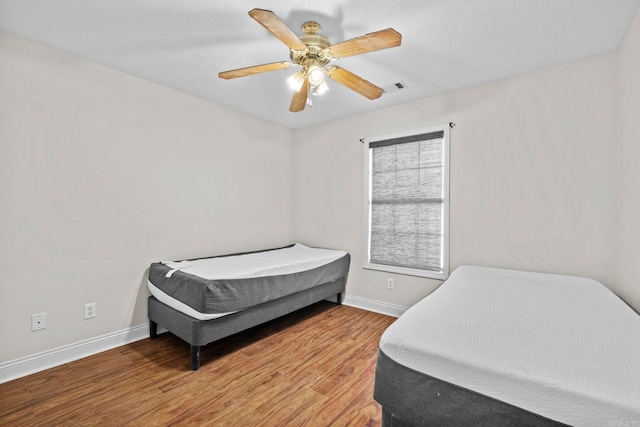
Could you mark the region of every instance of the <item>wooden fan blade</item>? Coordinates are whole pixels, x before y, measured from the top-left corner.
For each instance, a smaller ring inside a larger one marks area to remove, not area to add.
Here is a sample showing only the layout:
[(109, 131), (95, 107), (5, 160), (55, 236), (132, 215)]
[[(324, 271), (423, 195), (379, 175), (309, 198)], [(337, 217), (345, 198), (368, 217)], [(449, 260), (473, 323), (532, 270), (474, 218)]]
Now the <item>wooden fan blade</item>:
[(300, 50), (306, 49), (307, 47), (284, 23), (280, 18), (271, 11), (260, 9), (253, 9), (247, 13), (270, 32), (279, 39), (291, 49)]
[(330, 54), (336, 58), (342, 58), (350, 56), (369, 52), (399, 46), (401, 43), (402, 37), (400, 33), (391, 28), (367, 34), (353, 39), (352, 39), (333, 45), (328, 48)]
[(342, 68), (337, 66), (329, 66), (326, 70), (329, 77), (338, 82), (371, 100), (378, 98), (382, 95), (383, 91), (381, 88)]
[(284, 62), (278, 62), (259, 65), (253, 66), (221, 72), (218, 75), (219, 78), (227, 79), (231, 79), (260, 73), (279, 70), (289, 68), (291, 65), (291, 63), (286, 61)]
[(289, 111), (294, 112), (298, 112), (304, 110), (307, 100), (309, 93), (309, 86), (310, 86), (308, 77), (305, 77), (303, 84), (299, 91), (294, 94), (291, 102)]

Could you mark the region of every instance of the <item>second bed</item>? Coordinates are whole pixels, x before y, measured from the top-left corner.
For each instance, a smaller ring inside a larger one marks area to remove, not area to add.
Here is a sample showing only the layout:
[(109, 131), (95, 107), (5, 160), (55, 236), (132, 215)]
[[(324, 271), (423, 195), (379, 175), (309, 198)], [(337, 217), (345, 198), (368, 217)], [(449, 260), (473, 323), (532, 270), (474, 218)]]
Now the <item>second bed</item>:
[(196, 371), (200, 366), (200, 354), (201, 346), (284, 315), (322, 300), (333, 297), (339, 305), (344, 291), (350, 262), (349, 254), (343, 251), (309, 247), (299, 243), (287, 247), (254, 252), (181, 261), (154, 262), (150, 267), (148, 285), (151, 295), (148, 300), (148, 311), (151, 338), (156, 338), (158, 326), (162, 326), (191, 345), (191, 368)]
[(383, 426), (431, 425), (544, 426), (640, 426), (640, 316), (598, 281), (580, 277), (470, 266), (461, 266), (433, 293), (409, 309), (385, 331), (381, 339), (376, 372), (374, 397), (383, 406)]

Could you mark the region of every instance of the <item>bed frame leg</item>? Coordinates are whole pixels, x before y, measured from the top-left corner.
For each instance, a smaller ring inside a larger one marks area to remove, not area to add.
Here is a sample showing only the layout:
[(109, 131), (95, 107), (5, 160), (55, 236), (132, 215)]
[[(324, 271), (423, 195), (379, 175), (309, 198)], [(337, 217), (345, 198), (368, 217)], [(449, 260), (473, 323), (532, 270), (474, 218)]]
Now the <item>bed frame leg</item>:
[(191, 348), (191, 370), (195, 371), (199, 369), (200, 365), (200, 346), (196, 346), (192, 345)]
[(149, 321), (149, 325), (150, 339), (153, 339), (157, 338), (157, 327), (158, 327), (157, 323), (151, 320)]
[(337, 305), (341, 305), (342, 303), (342, 293), (338, 293), (337, 296)]

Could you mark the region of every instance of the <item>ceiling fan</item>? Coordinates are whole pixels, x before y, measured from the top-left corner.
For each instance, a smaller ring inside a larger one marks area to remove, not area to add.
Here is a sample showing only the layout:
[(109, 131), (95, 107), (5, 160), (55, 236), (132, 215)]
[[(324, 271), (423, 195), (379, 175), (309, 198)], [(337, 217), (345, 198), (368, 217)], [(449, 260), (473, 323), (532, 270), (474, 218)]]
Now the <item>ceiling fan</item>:
[(295, 90), (289, 109), (292, 113), (302, 111), (310, 100), (311, 93), (318, 95), (328, 91), (328, 86), (324, 80), (325, 75), (371, 100), (378, 98), (383, 93), (382, 89), (366, 80), (336, 65), (327, 66), (332, 60), (393, 47), (400, 46), (402, 38), (401, 34), (390, 28), (371, 33), (332, 45), (328, 39), (320, 35), (320, 25), (313, 21), (307, 21), (302, 26), (302, 36), (298, 37), (271, 10), (253, 9), (247, 13), (276, 37), (289, 47), (291, 61), (276, 62), (220, 72), (218, 76), (224, 79), (229, 79), (288, 68), (294, 64), (302, 68), (287, 79), (287, 83)]

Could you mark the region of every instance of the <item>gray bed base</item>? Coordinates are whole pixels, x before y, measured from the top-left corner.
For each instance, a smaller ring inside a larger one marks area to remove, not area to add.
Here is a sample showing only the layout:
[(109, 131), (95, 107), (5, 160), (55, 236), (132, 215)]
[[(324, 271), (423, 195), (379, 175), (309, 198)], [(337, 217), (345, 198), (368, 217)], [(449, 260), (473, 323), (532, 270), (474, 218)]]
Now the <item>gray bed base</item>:
[(228, 315), (214, 319), (204, 321), (193, 318), (166, 305), (151, 295), (148, 299), (148, 313), (150, 329), (150, 338), (154, 340), (157, 336), (157, 327), (161, 326), (191, 345), (191, 370), (198, 370), (200, 366), (200, 357), (201, 347), (218, 340), (277, 318), (318, 302), (334, 296), (338, 305), (342, 303), (342, 295), (345, 289), (345, 278), (341, 278), (334, 281), (322, 284), (309, 289), (277, 299)]
[(374, 390), (374, 398), (382, 407), (382, 427), (434, 426), (488, 426), (557, 427), (566, 425), (481, 394), (438, 379), (412, 369), (395, 361), (379, 349), (376, 367)]

